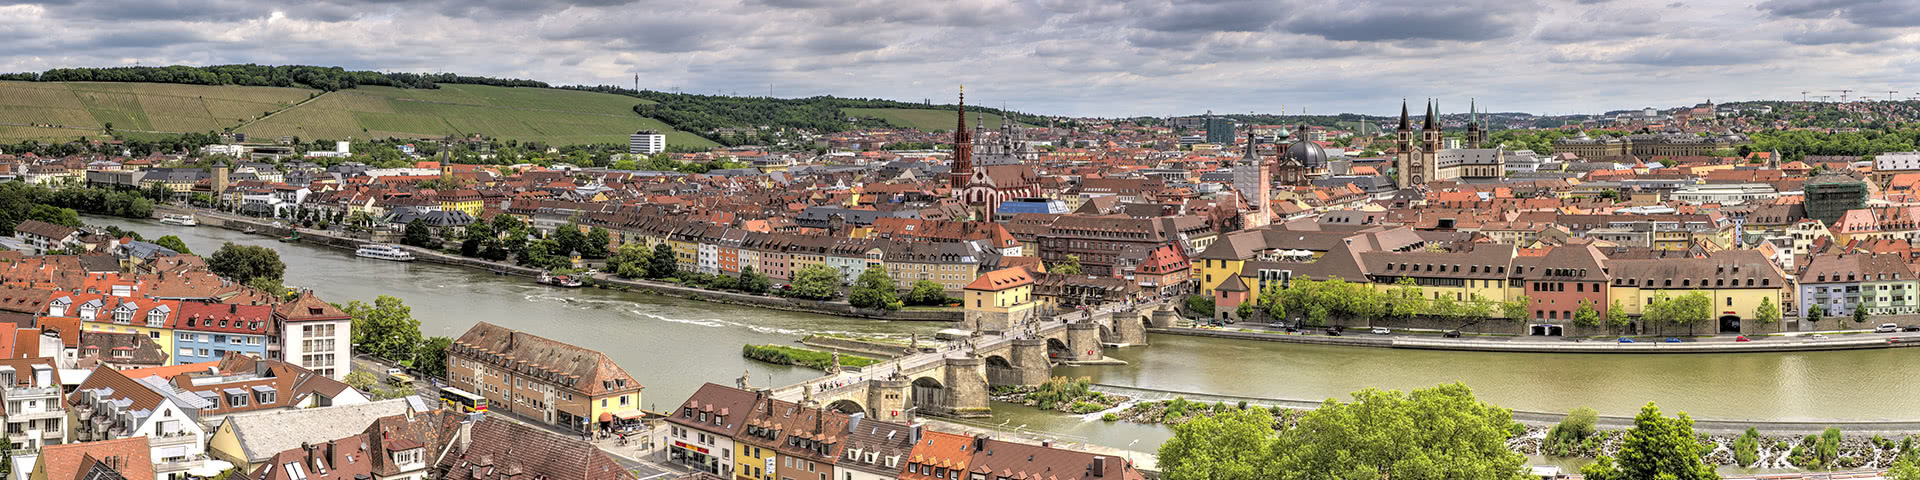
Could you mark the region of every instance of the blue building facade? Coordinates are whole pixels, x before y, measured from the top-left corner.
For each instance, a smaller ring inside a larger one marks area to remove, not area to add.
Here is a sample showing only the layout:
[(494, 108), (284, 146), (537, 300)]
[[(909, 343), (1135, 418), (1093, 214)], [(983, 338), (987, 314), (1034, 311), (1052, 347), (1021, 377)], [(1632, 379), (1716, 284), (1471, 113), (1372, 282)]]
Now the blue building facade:
[(182, 302), (182, 311), (176, 325), (173, 357), (176, 364), (216, 361), (231, 353), (267, 358), (268, 339), (273, 334), (272, 310), (270, 306), (260, 305), (216, 304), (192, 302)]

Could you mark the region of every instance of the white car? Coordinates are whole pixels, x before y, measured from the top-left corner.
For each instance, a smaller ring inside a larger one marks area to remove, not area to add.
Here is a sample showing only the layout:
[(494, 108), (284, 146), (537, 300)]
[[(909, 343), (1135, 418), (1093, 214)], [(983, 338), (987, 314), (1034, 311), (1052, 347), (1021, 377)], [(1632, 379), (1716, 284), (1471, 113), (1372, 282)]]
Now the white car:
[(404, 374), (404, 369), (397, 367), (391, 367), (386, 370), (386, 374), (390, 376), (393, 375)]
[(1813, 334), (1807, 336), (1807, 339), (1816, 341), (1821, 340), (1825, 340), (1829, 337), (1823, 334)]
[(1390, 329), (1379, 327), (1375, 327), (1370, 330), (1371, 334), (1382, 335), (1387, 335), (1391, 333)]
[(1897, 333), (1900, 329), (1898, 325), (1893, 323), (1885, 323), (1878, 326), (1874, 331), (1877, 333)]

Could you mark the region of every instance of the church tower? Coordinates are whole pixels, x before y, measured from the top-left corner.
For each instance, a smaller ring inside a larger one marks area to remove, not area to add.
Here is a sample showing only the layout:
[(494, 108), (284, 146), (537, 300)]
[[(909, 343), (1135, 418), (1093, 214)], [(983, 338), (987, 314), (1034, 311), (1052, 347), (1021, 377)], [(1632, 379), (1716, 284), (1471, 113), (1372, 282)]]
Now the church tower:
[(1402, 112), (1399, 125), (1395, 135), (1394, 182), (1398, 188), (1408, 188), (1413, 185), (1415, 172), (1420, 166), (1418, 161), (1419, 153), (1413, 143), (1413, 136), (1407, 103), (1403, 98)]
[(1265, 226), (1270, 223), (1271, 216), (1267, 208), (1271, 195), (1272, 173), (1270, 164), (1259, 155), (1257, 149), (1258, 142), (1253, 131), (1250, 127), (1246, 138), (1247, 146), (1242, 158), (1232, 168), (1231, 173), (1234, 190), (1240, 194), (1248, 206), (1241, 224), (1246, 228)]
[(1442, 147), (1444, 124), (1438, 118), (1437, 102), (1430, 101), (1427, 114), (1422, 132), (1423, 142), (1423, 154), (1431, 155), (1437, 153)]
[(969, 183), (973, 172), (972, 163), (973, 141), (965, 121), (964, 87), (962, 85), (959, 96), (959, 109), (957, 115), (957, 125), (952, 137), (952, 159), (950, 163), (950, 171), (948, 175), (949, 185), (954, 195), (958, 196)]
[(1483, 141), (1481, 137), (1484, 133), (1480, 127), (1477, 116), (1477, 99), (1470, 99), (1470, 110), (1466, 138), (1466, 148), (1472, 149), (1479, 148)]

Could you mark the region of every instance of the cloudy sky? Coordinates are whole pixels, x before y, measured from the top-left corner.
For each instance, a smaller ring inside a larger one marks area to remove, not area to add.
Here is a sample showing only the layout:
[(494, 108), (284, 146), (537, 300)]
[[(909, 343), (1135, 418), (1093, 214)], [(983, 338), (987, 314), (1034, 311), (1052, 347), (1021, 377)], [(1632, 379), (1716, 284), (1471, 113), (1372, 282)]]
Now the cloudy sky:
[(1113, 116), (1218, 112), (1396, 113), (1400, 98), (1439, 97), (1448, 111), (1463, 111), (1471, 97), (1493, 110), (1557, 114), (1741, 99), (1799, 99), (1802, 91), (1850, 89), (1879, 98), (1920, 94), (1920, 42), (1920, 3), (1909, 0), (1260, 0), (597, 0), (310, 0), (0, 0), (0, 71), (38, 71), (54, 67), (242, 63), (337, 65), (355, 69), (456, 73), (536, 79), (558, 84), (616, 84), (663, 90), (786, 96), (833, 95), (950, 102), (958, 85), (967, 85), (971, 101), (1041, 113)]

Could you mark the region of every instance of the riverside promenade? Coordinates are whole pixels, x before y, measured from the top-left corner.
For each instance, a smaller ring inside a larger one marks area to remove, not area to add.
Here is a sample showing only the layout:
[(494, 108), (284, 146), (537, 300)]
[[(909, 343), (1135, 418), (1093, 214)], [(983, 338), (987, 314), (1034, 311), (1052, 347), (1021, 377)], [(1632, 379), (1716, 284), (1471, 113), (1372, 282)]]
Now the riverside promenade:
[(1537, 353), (1681, 354), (1831, 351), (1920, 347), (1920, 333), (1910, 332), (1881, 334), (1856, 331), (1822, 332), (1797, 332), (1787, 335), (1757, 336), (1746, 342), (1735, 341), (1733, 337), (1710, 337), (1705, 341), (1693, 340), (1671, 343), (1663, 341), (1663, 337), (1634, 337), (1634, 343), (1621, 343), (1613, 338), (1491, 337), (1443, 338), (1437, 335), (1398, 333), (1377, 336), (1361, 329), (1350, 329), (1340, 336), (1253, 330), (1246, 331), (1210, 328), (1168, 327), (1148, 329), (1149, 333), (1302, 344), (1407, 349), (1486, 352)]

